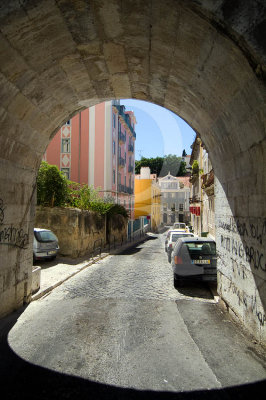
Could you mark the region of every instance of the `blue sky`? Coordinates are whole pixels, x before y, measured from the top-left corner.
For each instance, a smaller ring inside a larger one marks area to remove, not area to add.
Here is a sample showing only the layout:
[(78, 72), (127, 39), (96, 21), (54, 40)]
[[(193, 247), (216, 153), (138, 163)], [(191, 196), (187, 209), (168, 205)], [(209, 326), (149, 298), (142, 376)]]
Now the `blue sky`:
[(141, 156), (150, 158), (151, 157), (163, 156), (169, 154), (174, 154), (178, 156), (182, 155), (183, 149), (185, 149), (187, 154), (191, 153), (190, 147), (196, 135), (195, 131), (183, 120), (175, 114), (164, 108), (144, 101), (129, 99), (120, 99), (120, 104), (126, 106), (126, 110), (133, 110), (136, 117), (137, 123), (135, 130), (136, 132), (136, 144), (135, 157), (138, 161), (141, 157)]

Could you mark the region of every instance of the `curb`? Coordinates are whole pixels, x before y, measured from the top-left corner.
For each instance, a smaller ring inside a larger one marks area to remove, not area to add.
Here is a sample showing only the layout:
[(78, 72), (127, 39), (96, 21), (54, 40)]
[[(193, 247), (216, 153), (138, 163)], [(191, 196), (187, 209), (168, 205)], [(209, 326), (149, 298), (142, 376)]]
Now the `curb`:
[(31, 302), (39, 299), (47, 294), (57, 287), (83, 270), (90, 266), (96, 262), (109, 256), (109, 252), (108, 254), (104, 253), (103, 256), (101, 256), (93, 260), (89, 263), (81, 267), (76, 271), (67, 276), (54, 284), (43, 290), (39, 292), (38, 292), (31, 297)]

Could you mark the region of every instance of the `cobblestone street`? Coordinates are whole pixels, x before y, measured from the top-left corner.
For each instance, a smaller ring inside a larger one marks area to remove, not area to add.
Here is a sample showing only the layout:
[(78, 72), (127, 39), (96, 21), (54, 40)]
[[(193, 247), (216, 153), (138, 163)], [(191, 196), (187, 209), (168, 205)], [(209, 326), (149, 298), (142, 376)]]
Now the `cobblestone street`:
[[(31, 303), (21, 315), (8, 336), (9, 345), (19, 358), (45, 371), (52, 371), (61, 377), (66, 376), (84, 379), (81, 381), (101, 386), (92, 389), (102, 393), (103, 387), (118, 388), (122, 390), (135, 389), (136, 398), (140, 398), (141, 390), (170, 396), (174, 393), (195, 393), (200, 390), (199, 397), (210, 390), (215, 396), (224, 394), (221, 388), (235, 387), (242, 393), (243, 384), (257, 385), (251, 390), (261, 389), (266, 377), (265, 361), (254, 344), (250, 340), (217, 304), (208, 286), (200, 284), (187, 286), (178, 291), (174, 289), (172, 271), (164, 249), (165, 234), (152, 235), (144, 242), (117, 255), (111, 255), (88, 267), (42, 298)], [(110, 398), (129, 398), (123, 392)], [(49, 397), (49, 384), (44, 391)], [(76, 384), (71, 381), (71, 387)]]

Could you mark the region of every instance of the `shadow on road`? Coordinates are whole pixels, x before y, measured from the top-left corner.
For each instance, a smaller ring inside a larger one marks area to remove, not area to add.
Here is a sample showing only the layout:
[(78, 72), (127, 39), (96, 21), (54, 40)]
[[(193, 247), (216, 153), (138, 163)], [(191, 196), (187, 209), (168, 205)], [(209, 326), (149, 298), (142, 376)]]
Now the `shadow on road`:
[(179, 293), (189, 297), (193, 297), (205, 299), (209, 299), (213, 300), (215, 295), (217, 295), (217, 292), (215, 287), (212, 283), (212, 286), (205, 282), (195, 282), (191, 281), (191, 282), (184, 283), (183, 286), (182, 286), (177, 289)]
[(46, 269), (55, 266), (59, 264), (76, 265), (77, 265), (85, 261), (91, 261), (91, 254), (89, 254), (82, 257), (74, 258), (73, 258), (61, 256), (60, 255), (55, 258), (54, 260), (39, 260), (35, 261), (34, 266), (39, 266), (43, 269)]
[(0, 321), (0, 362), (1, 396), (2, 400), (14, 399), (14, 400), (22, 398), (43, 400), (64, 399), (85, 399), (110, 400), (115, 399), (119, 400), (142, 399), (150, 399), (154, 400), (161, 399), (180, 399), (195, 400), (200, 399), (204, 400), (213, 399), (217, 400), (240, 399), (249, 399), (252, 397), (261, 395), (266, 388), (266, 381), (217, 390), (205, 390), (186, 392), (158, 392), (137, 390), (129, 388), (122, 388), (99, 383), (53, 371), (39, 366), (34, 365), (20, 358), (10, 347), (8, 341), (8, 334), (25, 308), (21, 310), (16, 312), (1, 320)]
[[(135, 243), (125, 249), (121, 251), (116, 251), (116, 255), (130, 255), (135, 254), (141, 251), (142, 249), (141, 245), (146, 242), (152, 240), (157, 240), (158, 238), (158, 236), (151, 235), (147, 235), (142, 239), (144, 240), (139, 241), (137, 244)], [(111, 253), (112, 255), (112, 252)]]

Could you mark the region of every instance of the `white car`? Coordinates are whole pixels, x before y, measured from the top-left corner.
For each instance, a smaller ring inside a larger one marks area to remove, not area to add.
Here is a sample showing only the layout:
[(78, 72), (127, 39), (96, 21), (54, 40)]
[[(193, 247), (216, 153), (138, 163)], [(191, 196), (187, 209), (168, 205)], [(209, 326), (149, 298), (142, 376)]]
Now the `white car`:
[(50, 230), (41, 228), (34, 228), (33, 251), (33, 261), (37, 260), (38, 259), (54, 259), (56, 256), (59, 250), (58, 239), (54, 233)]
[(176, 222), (175, 224), (174, 222), (173, 229), (174, 229), (185, 230), (183, 231), (189, 232), (189, 230), (185, 223), (180, 222)]
[(192, 233), (185, 232), (184, 230), (174, 230), (170, 232), (169, 238), (167, 243), (167, 247), (166, 249), (168, 257), (168, 262), (171, 263), (171, 258), (172, 252), (178, 239), (183, 238), (193, 237), (196, 236)]

